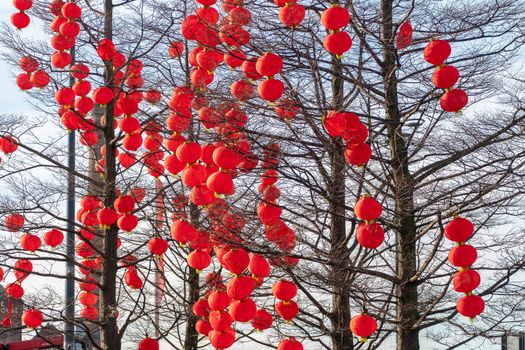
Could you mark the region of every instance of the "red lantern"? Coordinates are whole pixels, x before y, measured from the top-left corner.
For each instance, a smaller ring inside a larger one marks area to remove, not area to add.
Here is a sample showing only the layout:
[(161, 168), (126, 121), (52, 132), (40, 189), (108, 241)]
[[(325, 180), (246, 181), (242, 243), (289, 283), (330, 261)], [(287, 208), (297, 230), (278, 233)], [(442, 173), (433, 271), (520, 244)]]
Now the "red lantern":
[(207, 175), (206, 169), (203, 165), (199, 164), (193, 164), (186, 167), (182, 173), (182, 180), (183, 184), (191, 188), (192, 187), (198, 186), (202, 184), (206, 181)]
[(256, 254), (252, 254), (250, 257), (250, 261), (248, 267), (249, 270), (252, 275), (262, 278), (268, 277), (270, 273), (270, 266), (268, 262), (263, 256)]
[(159, 350), (159, 344), (158, 340), (147, 337), (146, 337), (139, 342), (138, 346), (138, 350)]
[(161, 101), (161, 93), (157, 90), (153, 89), (149, 89), (151, 90), (146, 91), (144, 95), (144, 100), (149, 103), (155, 104)]
[(226, 349), (232, 346), (235, 341), (236, 334), (233, 329), (226, 329), (228, 330), (222, 331), (213, 330), (209, 332), (208, 336), (212, 345), (217, 349)]
[(62, 51), (57, 51), (51, 55), (51, 62), (54, 67), (60, 69), (62, 69), (69, 65), (72, 61), (72, 57), (71, 56), (68, 52)]
[(438, 66), (444, 63), (446, 59), (450, 56), (451, 52), (451, 48), (449, 43), (445, 40), (431, 40), (429, 44), (425, 47), (424, 52), (424, 59), (429, 63)]
[(401, 50), (405, 49), (406, 48), (412, 43), (412, 39), (413, 31), (412, 26), (409, 19), (403, 23), (401, 25), (399, 28), (397, 38), (397, 48)]
[(139, 276), (135, 268), (128, 268), (124, 276), (125, 281), (128, 286), (133, 289), (138, 289), (142, 288), (143, 284), (143, 282)]
[(209, 294), (208, 299), (209, 308), (212, 310), (223, 310), (227, 308), (230, 304), (231, 303), (231, 299), (227, 293), (223, 291), (214, 291)]
[(233, 322), (233, 320), (229, 313), (225, 311), (211, 311), (209, 315), (209, 320), (211, 327), (215, 330), (220, 331), (224, 331), (230, 328)]
[(151, 253), (155, 255), (163, 255), (168, 249), (168, 243), (167, 241), (163, 239), (158, 237), (153, 237), (155, 238), (150, 239), (148, 243), (148, 248)]
[(197, 300), (192, 307), (192, 310), (195, 315), (200, 317), (207, 318), (209, 314), (210, 310), (207, 299), (202, 298), (198, 300)]
[(353, 317), (350, 322), (350, 329), (353, 334), (360, 338), (361, 341), (364, 342), (377, 330), (377, 321), (371, 316), (365, 313), (363, 313)]
[(251, 22), (252, 18), (251, 12), (245, 8), (238, 6), (240, 7), (235, 7), (230, 10), (228, 14), (228, 18), (231, 24), (233, 24), (241, 26), (247, 25)]
[(34, 86), (38, 88), (42, 88), (46, 87), (49, 83), (50, 82), (50, 78), (48, 74), (44, 71), (42, 70), (38, 70), (31, 75), (30, 81)]
[(233, 299), (238, 300), (243, 300), (248, 298), (252, 293), (255, 287), (255, 282), (251, 277), (245, 276), (236, 276), (230, 280), (227, 285), (227, 292), (229, 296)]
[(210, 25), (215, 25), (218, 21), (219, 17), (219, 13), (218, 12), (215, 8), (211, 7), (202, 7), (198, 9), (197, 8), (196, 14), (201, 20)]
[(215, 149), (213, 153), (213, 162), (221, 168), (226, 169), (235, 169), (240, 163), (241, 159), (238, 152), (232, 149), (225, 146), (220, 146)]
[(476, 295), (468, 295), (470, 296), (465, 296), (460, 299), (457, 304), (456, 308), (459, 313), (464, 316), (473, 319), (483, 312), (485, 306), (485, 302), (480, 296)]
[(80, 316), (88, 320), (94, 320), (98, 319), (99, 315), (98, 309), (95, 307), (90, 306), (83, 308), (80, 313)]
[(51, 229), (53, 230), (48, 231), (43, 235), (43, 239), (46, 244), (54, 248), (62, 243), (64, 236), (62, 232), (60, 230), (56, 229)]
[(14, 273), (18, 283), (22, 283), (29, 275), (32, 271), (33, 270), (33, 266), (30, 260), (24, 259), (20, 259), (15, 262), (14, 267)]
[(277, 350), (303, 350), (304, 348), (302, 344), (294, 338), (288, 338), (290, 339), (285, 339), (280, 342), (278, 346)]
[(282, 212), (282, 208), (277, 205), (266, 203), (261, 203), (257, 209), (257, 213), (260, 220), (263, 224), (269, 226), (277, 223), (280, 219)]
[(184, 51), (184, 45), (182, 42), (178, 41), (174, 41), (170, 43), (170, 47), (168, 49), (168, 53), (171, 58), (176, 58), (181, 56)]
[(135, 208), (135, 199), (130, 195), (120, 195), (114, 202), (114, 207), (117, 212), (122, 213), (128, 213), (132, 212)]
[(242, 50), (238, 49), (233, 49), (235, 50), (230, 50), (225, 53), (224, 56), (224, 62), (231, 68), (237, 68), (241, 66), (246, 59), (247, 57), (245, 53)]
[(39, 237), (38, 236), (27, 233), (20, 237), (20, 242), (23, 249), (34, 253), (35, 251), (39, 249), (41, 245), (41, 241)]
[(31, 84), (31, 75), (27, 73), (21, 73), (17, 76), (16, 81), (17, 86), (23, 91), (26, 91), (32, 89), (34, 86), (32, 82)]
[(26, 13), (22, 12), (18, 12), (18, 13), (13, 14), (10, 19), (13, 26), (20, 30), (25, 28), (29, 26), (30, 22), (30, 18)]
[(209, 322), (202, 320), (198, 320), (196, 323), (195, 328), (199, 334), (203, 335), (208, 336), (209, 332), (213, 330)]
[(285, 87), (282, 81), (275, 79), (268, 79), (260, 82), (258, 86), (258, 93), (261, 98), (269, 102), (273, 102), (281, 98), (284, 92)]
[(24, 294), (24, 290), (20, 284), (16, 283), (10, 283), (12, 284), (8, 284), (5, 290), (7, 295), (12, 298), (17, 299), (22, 299), (22, 298)]
[(379, 247), (383, 243), (384, 239), (384, 231), (380, 224), (374, 222), (370, 223), (363, 222), (359, 224), (356, 230), (356, 238), (359, 243), (365, 248), (370, 249), (375, 249)]
[(176, 157), (183, 163), (196, 163), (200, 159), (201, 155), (201, 147), (197, 142), (186, 141), (177, 148)]
[(478, 272), (470, 269), (461, 270), (453, 276), (453, 286), (455, 291), (462, 293), (467, 293), (472, 291), (478, 287), (480, 283), (480, 276)]
[(78, 36), (80, 32), (80, 26), (77, 22), (67, 21), (69, 22), (65, 22), (60, 25), (59, 30), (60, 34), (67, 37), (74, 38)]
[(292, 2), (281, 8), (279, 12), (279, 19), (284, 25), (288, 27), (295, 28), (300, 25), (303, 20), (305, 16), (305, 8), (302, 6)]
[(138, 224), (138, 219), (135, 215), (131, 214), (126, 214), (122, 216), (117, 220), (117, 226), (121, 229), (125, 231), (130, 232), (134, 229), (135, 229)]
[(80, 18), (82, 14), (82, 10), (81, 9), (76, 3), (72, 2), (68, 2), (63, 5), (61, 9), (62, 16), (63, 16), (68, 19), (72, 20), (76, 20)]
[(116, 50), (115, 47), (114, 43), (109, 39), (103, 39), (98, 42), (97, 49), (97, 53), (102, 60), (104, 61), (108, 61), (112, 60), (115, 55)]
[(113, 97), (113, 93), (111, 89), (107, 87), (99, 87), (93, 91), (92, 97), (94, 102), (97, 104), (101, 105), (105, 105), (112, 101)]
[(79, 303), (85, 306), (92, 306), (96, 305), (97, 301), (97, 295), (93, 293), (86, 291), (84, 291), (79, 294)]
[(382, 208), (381, 204), (372, 197), (368, 195), (364, 195), (359, 199), (354, 208), (354, 212), (359, 219), (366, 221), (372, 221), (376, 220), (380, 216), (382, 212)]
[(182, 244), (185, 244), (186, 242), (194, 240), (197, 236), (197, 232), (195, 228), (189, 222), (182, 220), (174, 220), (172, 224), (170, 232), (173, 239)]
[(90, 244), (84, 241), (82, 241), (78, 243), (76, 247), (76, 252), (80, 257), (87, 258), (92, 257), (90, 256), (94, 255), (94, 251)]
[(445, 226), (444, 232), (446, 237), (450, 240), (456, 242), (464, 242), (472, 236), (474, 232), (474, 225), (467, 219), (458, 216), (453, 218), (451, 222)]
[(17, 10), (21, 11), (25, 11), (29, 10), (32, 6), (33, 5), (32, 0), (13, 0), (13, 5)]
[(217, 171), (210, 175), (207, 180), (206, 184), (209, 189), (215, 193), (228, 195), (234, 193), (234, 186), (233, 181), (230, 175), (225, 172), (221, 171)]
[(124, 153), (119, 154), (118, 158), (120, 165), (127, 169), (128, 168), (135, 164), (136, 160), (135, 155), (131, 153), (127, 152), (122, 152)]
[(236, 275), (240, 275), (248, 267), (250, 260), (249, 255), (244, 249), (240, 248), (236, 249), (230, 251), (223, 256), (221, 262), (224, 267), (229, 271)]
[(454, 266), (459, 267), (469, 267), (476, 261), (477, 257), (477, 249), (470, 245), (459, 245), (451, 249), (448, 255), (448, 259), (450, 263)]
[(468, 103), (468, 96), (463, 90), (459, 89), (454, 89), (444, 93), (440, 100), (440, 105), (443, 110), (447, 112), (452, 112), (456, 113), (465, 107)]
[(341, 58), (344, 53), (351, 49), (352, 45), (352, 40), (349, 34), (343, 31), (335, 32), (330, 34), (324, 39), (323, 44), (326, 50), (330, 53), (336, 55), (337, 58)]
[(22, 322), (28, 327), (33, 329), (38, 327), (42, 324), (43, 320), (43, 315), (39, 310), (35, 309), (31, 309), (24, 311), (22, 315)]
[(58, 90), (55, 94), (55, 99), (57, 103), (63, 106), (69, 106), (73, 105), (75, 98), (75, 94), (72, 88), (63, 88)]
[(324, 11), (321, 17), (321, 22), (324, 27), (328, 30), (334, 31), (347, 26), (350, 20), (350, 15), (347, 9), (336, 4), (329, 8)]
[(278, 55), (269, 52), (259, 57), (256, 63), (256, 69), (259, 74), (263, 76), (273, 77), (274, 75), (278, 74), (282, 71), (283, 67), (283, 62), (282, 58)]
[(297, 292), (297, 286), (293, 282), (285, 280), (280, 280), (275, 283), (272, 287), (272, 293), (277, 299), (285, 301), (288, 301), (292, 299), (296, 296)]
[(298, 107), (294, 100), (290, 99), (283, 99), (276, 104), (275, 109), (276, 114), (281, 118), (285, 120), (291, 119), (294, 118), (297, 114), (299, 110), (299, 105)]
[(255, 302), (249, 298), (244, 300), (236, 300), (231, 303), (229, 310), (230, 315), (235, 321), (240, 322), (248, 322), (252, 320), (255, 316), (257, 309)]
[(253, 80), (257, 80), (261, 78), (262, 76), (257, 72), (256, 65), (256, 60), (252, 58), (253, 59), (246, 60), (242, 63), (241, 68), (242, 71), (245, 76), (249, 79)]
[(257, 330), (262, 331), (267, 329), (271, 327), (273, 322), (273, 318), (272, 315), (265, 310), (264, 309), (260, 309), (258, 310), (257, 310), (251, 322), (253, 328)]
[(205, 250), (197, 249), (188, 254), (187, 258), (187, 262), (189, 266), (196, 270), (198, 272), (202, 271), (203, 270), (208, 267), (211, 263), (211, 258), (209, 253)]
[(254, 89), (253, 85), (249, 82), (243, 79), (236, 81), (231, 85), (230, 90), (231, 94), (236, 98), (241, 101), (245, 101), (249, 99), (253, 96), (254, 90)]
[(4, 220), (4, 224), (7, 229), (12, 232), (16, 232), (23, 228), (25, 221), (24, 217), (20, 214), (15, 213), (13, 214), (8, 214)]
[(438, 66), (433, 74), (432, 79), (433, 84), (438, 88), (444, 89), (448, 89), (452, 87), (452, 86), (456, 84), (460, 76), (458, 69), (456, 67), (448, 65)]
[(356, 144), (352, 144), (348, 143), (345, 153), (345, 158), (347, 162), (351, 165), (356, 166), (363, 166), (368, 163), (371, 158), (372, 154), (372, 150), (370, 146), (366, 143)]
[(280, 301), (275, 304), (275, 309), (277, 313), (280, 317), (286, 321), (290, 321), (294, 319), (297, 315), (299, 311), (299, 309), (297, 303), (292, 300), (288, 300), (290, 301)]

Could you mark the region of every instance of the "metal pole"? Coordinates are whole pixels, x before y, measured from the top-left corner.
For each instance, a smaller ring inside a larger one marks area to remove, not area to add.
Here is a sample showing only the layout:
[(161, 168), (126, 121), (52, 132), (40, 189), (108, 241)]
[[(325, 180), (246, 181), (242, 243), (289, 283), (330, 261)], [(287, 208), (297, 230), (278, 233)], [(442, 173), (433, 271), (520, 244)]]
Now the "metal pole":
[[(75, 227), (75, 189), (76, 181), (74, 173), (76, 165), (75, 160), (76, 131), (71, 131), (68, 136), (68, 182), (67, 205), (67, 218), (66, 249), (67, 260), (66, 265), (65, 300), (65, 315), (66, 319), (65, 326), (65, 349), (75, 349), (75, 326), (74, 322), (75, 314)], [(71, 48), (72, 64), (75, 64), (75, 49)], [(74, 78), (70, 76), (70, 86), (74, 85)]]

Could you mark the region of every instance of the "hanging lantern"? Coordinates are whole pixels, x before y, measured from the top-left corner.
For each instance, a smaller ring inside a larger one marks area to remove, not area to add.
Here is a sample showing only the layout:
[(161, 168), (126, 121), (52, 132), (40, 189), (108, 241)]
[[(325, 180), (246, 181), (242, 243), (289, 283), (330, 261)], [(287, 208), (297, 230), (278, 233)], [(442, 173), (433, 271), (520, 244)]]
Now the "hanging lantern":
[(28, 327), (33, 329), (39, 327), (42, 323), (44, 318), (42, 313), (38, 310), (33, 308), (28, 310), (24, 311), (22, 315), (22, 322)]
[(364, 195), (359, 199), (354, 208), (354, 212), (359, 219), (366, 221), (375, 221), (381, 215), (382, 211), (382, 206), (372, 197), (368, 195)]
[(249, 255), (244, 249), (240, 248), (238, 249), (234, 249), (225, 254), (222, 258), (221, 262), (224, 268), (236, 275), (242, 274), (244, 270), (248, 267), (250, 260)]
[(292, 337), (292, 338), (282, 340), (279, 344), (277, 348), (277, 350), (304, 350), (304, 348), (301, 342), (297, 341), (296, 339)]
[(384, 231), (380, 224), (375, 222), (371, 223), (361, 222), (356, 230), (356, 238), (359, 243), (365, 248), (370, 249), (375, 249), (379, 247), (383, 243), (384, 239)]
[(256, 64), (256, 69), (259, 74), (263, 76), (273, 77), (281, 72), (283, 68), (283, 61), (280, 56), (270, 52), (268, 52), (263, 55), (257, 59)]
[(369, 144), (365, 143), (358, 144), (354, 144), (348, 143), (345, 153), (345, 158), (348, 163), (353, 166), (363, 166), (367, 164), (370, 160), (372, 155), (372, 150)]
[(262, 278), (268, 277), (270, 273), (270, 266), (267, 260), (261, 255), (255, 254), (251, 254), (250, 257), (250, 261), (248, 267), (249, 270), (252, 275), (255, 276)]
[(113, 97), (113, 91), (109, 88), (104, 86), (98, 88), (94, 90), (92, 96), (93, 100), (96, 104), (103, 105), (101, 106), (106, 105), (112, 101)]
[(197, 320), (195, 327), (196, 331), (200, 334), (206, 336), (208, 336), (209, 332), (213, 330), (209, 322), (201, 319), (199, 320)]
[(467, 293), (471, 292), (479, 286), (481, 278), (478, 272), (474, 270), (466, 268), (468, 269), (463, 269), (454, 275), (453, 280), (453, 287), (456, 292)]
[(330, 34), (324, 39), (323, 44), (326, 50), (330, 53), (336, 56), (336, 58), (341, 58), (343, 54), (351, 49), (352, 45), (352, 40), (349, 34), (343, 31), (338, 31), (340, 32), (335, 32)]
[(149, 240), (147, 245), (149, 250), (152, 254), (157, 255), (159, 256), (164, 254), (168, 249), (168, 243), (167, 241), (163, 239), (158, 237), (155, 237)]
[(474, 232), (474, 225), (467, 219), (458, 216), (454, 217), (452, 221), (446, 225), (444, 231), (445, 237), (452, 241), (457, 242), (464, 242), (472, 236)]
[(197, 236), (197, 232), (195, 228), (189, 222), (182, 220), (174, 220), (171, 226), (170, 232), (173, 239), (182, 244), (184, 244), (195, 239)]
[(21, 73), (17, 76), (16, 80), (16, 84), (22, 91), (26, 91), (32, 89), (34, 86), (32, 82), (31, 81), (31, 75), (27, 73)]
[(109, 39), (103, 39), (98, 42), (97, 49), (97, 53), (102, 60), (105, 61), (111, 61), (113, 58), (115, 54), (116, 50), (114, 43)]
[(224, 331), (231, 328), (233, 321), (232, 317), (230, 315), (227, 311), (211, 311), (209, 315), (209, 321), (212, 328), (213, 329), (219, 331)]
[(128, 268), (125, 274), (124, 275), (124, 279), (127, 285), (132, 289), (141, 289), (143, 285), (143, 281), (142, 280), (139, 276), (135, 268)]
[(198, 273), (203, 270), (207, 268), (211, 263), (211, 257), (209, 253), (205, 250), (197, 249), (188, 254), (187, 258), (187, 262), (189, 266), (196, 270)]
[(483, 312), (485, 307), (485, 302), (480, 296), (476, 295), (469, 295), (461, 298), (458, 302), (456, 308), (458, 312), (462, 315), (471, 319), (475, 318)]
[(16, 283), (12, 283), (8, 284), (5, 290), (7, 295), (12, 298), (17, 299), (22, 299), (22, 298), (24, 294), (24, 290), (20, 284)]
[(62, 69), (71, 64), (72, 60), (72, 59), (71, 55), (67, 52), (63, 51), (57, 51), (51, 55), (51, 62), (54, 67), (60, 69)]
[(447, 112), (452, 112), (457, 113), (463, 109), (468, 103), (468, 96), (463, 90), (455, 88), (451, 90), (444, 93), (440, 99), (440, 105), (443, 110)]
[(255, 302), (249, 298), (244, 300), (236, 300), (231, 303), (229, 309), (229, 313), (232, 318), (237, 322), (248, 322), (252, 320), (255, 316), (257, 309)]
[(450, 89), (456, 84), (459, 79), (460, 75), (458, 70), (456, 67), (448, 65), (441, 65), (443, 66), (438, 66), (432, 76), (432, 81), (434, 85), (438, 88), (445, 89)]
[(38, 236), (27, 233), (20, 237), (20, 242), (23, 249), (33, 253), (40, 248), (41, 244), (41, 240)]
[(159, 344), (158, 340), (147, 337), (146, 337), (139, 342), (138, 346), (138, 350), (159, 350)]
[(280, 280), (275, 283), (272, 287), (272, 293), (277, 299), (285, 301), (288, 301), (292, 299), (296, 296), (297, 292), (297, 286), (293, 282), (285, 280)]
[(238, 49), (234, 49), (232, 50), (228, 50), (224, 55), (224, 61), (230, 68), (234, 69), (240, 67), (246, 59), (247, 57), (246, 55), (242, 50)]
[(63, 88), (58, 90), (55, 94), (55, 99), (57, 103), (63, 106), (72, 106), (75, 100), (75, 94), (72, 88)]
[(236, 98), (241, 101), (245, 101), (249, 99), (253, 96), (254, 92), (254, 88), (252, 84), (248, 81), (242, 79), (232, 83), (230, 90), (231, 94)]
[(239, 164), (241, 160), (238, 152), (232, 149), (225, 146), (220, 146), (215, 149), (212, 154), (213, 162), (218, 166), (223, 169), (235, 169)]
[(99, 315), (98, 309), (96, 307), (88, 306), (89, 307), (84, 307), (80, 312), (80, 316), (85, 319), (90, 320), (94, 320), (98, 319)]
[(138, 224), (138, 219), (135, 215), (131, 214), (125, 214), (120, 217), (117, 221), (117, 226), (122, 230), (129, 232), (133, 231), (137, 226)]
[(168, 55), (172, 58), (176, 58), (181, 57), (181, 56), (184, 51), (184, 45), (182, 42), (178, 41), (174, 41), (172, 42), (171, 42), (169, 47), (168, 50)]
[(450, 263), (454, 266), (459, 267), (469, 267), (476, 261), (477, 257), (477, 249), (470, 245), (459, 245), (451, 249), (448, 255), (448, 259)]
[(412, 39), (413, 31), (412, 26), (409, 19), (408, 21), (403, 22), (399, 28), (397, 38), (396, 44), (398, 49), (402, 50), (406, 48), (412, 43)]
[(20, 30), (21, 30), (29, 26), (30, 22), (30, 17), (24, 12), (20, 12), (13, 14), (10, 19), (13, 26)]
[(207, 299), (202, 298), (198, 300), (197, 300), (192, 307), (192, 310), (195, 315), (199, 317), (207, 318), (209, 316), (210, 310)]
[(282, 81), (275, 79), (268, 79), (260, 82), (258, 86), (258, 93), (261, 98), (269, 102), (273, 102), (281, 98), (284, 92), (285, 87)]
[(296, 302), (292, 300), (287, 300), (289, 301), (280, 301), (275, 304), (275, 309), (277, 313), (280, 317), (286, 321), (290, 321), (294, 319), (297, 315), (299, 311), (299, 310), (298, 306)]
[(45, 71), (41, 70), (38, 70), (32, 74), (30, 80), (31, 84), (38, 88), (44, 88), (48, 85), (50, 81), (50, 77), (49, 76)]
[(120, 195), (114, 202), (114, 206), (115, 210), (119, 213), (130, 213), (134, 211), (135, 207), (135, 199), (130, 195)]
[(18, 283), (22, 283), (30, 274), (33, 270), (33, 266), (30, 260), (24, 259), (20, 259), (15, 262), (13, 269), (14, 267), (14, 273)]
[(92, 306), (96, 305), (97, 301), (97, 295), (93, 293), (86, 291), (82, 291), (79, 295), (78, 300), (79, 298), (79, 303), (84, 306)]
[(350, 329), (353, 334), (359, 338), (361, 342), (366, 342), (369, 337), (377, 330), (377, 321), (371, 316), (365, 313), (363, 313), (353, 317), (350, 322)]
[(251, 277), (247, 276), (235, 276), (228, 282), (227, 287), (227, 292), (229, 296), (233, 299), (238, 300), (243, 300), (248, 298), (252, 293), (255, 287), (255, 282)]
[(16, 232), (22, 229), (24, 225), (25, 221), (24, 217), (20, 214), (15, 213), (13, 214), (8, 214), (4, 220), (4, 224), (7, 229), (12, 232)]
[(45, 243), (53, 248), (57, 247), (59, 245), (63, 242), (64, 236), (63, 234), (60, 230), (56, 229), (51, 229), (53, 230), (48, 231), (43, 235), (43, 239)]
[(272, 315), (265, 310), (264, 309), (261, 309), (257, 310), (254, 316), (251, 321), (252, 327), (258, 331), (262, 331), (268, 329), (272, 326), (273, 320), (273, 319)]
[(270, 226), (273, 224), (277, 223), (280, 219), (282, 212), (282, 208), (278, 206), (267, 203), (261, 203), (257, 209), (257, 213), (260, 220), (264, 225)]
[(188, 164), (196, 163), (200, 159), (201, 155), (201, 146), (196, 142), (186, 141), (177, 148), (176, 155), (181, 162), (185, 164), (190, 163)]
[(292, 2), (281, 8), (279, 12), (279, 19), (285, 26), (289, 27), (294, 28), (298, 27), (303, 20), (305, 16), (305, 8), (301, 5)]
[(445, 40), (431, 40), (427, 45), (424, 50), (424, 59), (429, 63), (438, 66), (444, 63), (446, 59), (450, 56), (451, 52), (451, 48), (449, 43)]
[(235, 341), (236, 334), (233, 329), (229, 329), (224, 331), (213, 330), (209, 332), (208, 336), (212, 345), (217, 349), (226, 349), (232, 346)]
[(321, 24), (328, 30), (337, 30), (347, 26), (350, 20), (350, 14), (346, 8), (342, 7), (338, 4), (333, 4), (330, 8), (326, 9), (322, 14), (321, 19)]
[(230, 304), (232, 300), (231, 299), (229, 295), (224, 291), (217, 290), (219, 291), (214, 291), (209, 294), (208, 296), (208, 300), (209, 308), (212, 310), (223, 310), (227, 308)]
[(182, 173), (182, 181), (184, 185), (191, 188), (197, 186), (204, 184), (207, 178), (207, 173), (206, 169), (203, 165), (199, 164), (192, 164), (185, 167)]

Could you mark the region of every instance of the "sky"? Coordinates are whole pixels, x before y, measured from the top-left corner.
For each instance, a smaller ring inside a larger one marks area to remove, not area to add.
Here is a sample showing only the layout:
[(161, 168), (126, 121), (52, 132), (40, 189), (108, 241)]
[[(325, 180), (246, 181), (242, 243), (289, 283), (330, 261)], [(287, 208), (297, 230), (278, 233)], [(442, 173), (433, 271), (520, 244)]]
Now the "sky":
[[(29, 114), (31, 111), (31, 106), (26, 100), (24, 93), (16, 86), (15, 82), (14, 71), (10, 66), (2, 62), (0, 65), (0, 86), (2, 86), (0, 97), (0, 105), (1, 107), (0, 114), (17, 113)], [(13, 10), (11, 1), (7, 0), (0, 0), (0, 21), (5, 22), (9, 22), (9, 18)], [(477, 349), (482, 350), (499, 350), (501, 346), (486, 344), (478, 346), (470, 345), (459, 348), (461, 350)], [(266, 349), (256, 345), (250, 344), (236, 344), (230, 349), (235, 350), (253, 350)], [(432, 343), (428, 340), (422, 339), (421, 348), (425, 350), (440, 350), (445, 348)], [(396, 349), (392, 341), (381, 348), (384, 350)], [(22, 33), (23, 36), (30, 35), (31, 31), (34, 33), (38, 28), (35, 28), (31, 30), (25, 29)], [(42, 281), (35, 281), (31, 288), (36, 289), (40, 286)], [(317, 348), (306, 345), (305, 350), (315, 350)], [(162, 350), (170, 348), (164, 344), (161, 347)], [(62, 288), (63, 282), (60, 281), (59, 288)]]

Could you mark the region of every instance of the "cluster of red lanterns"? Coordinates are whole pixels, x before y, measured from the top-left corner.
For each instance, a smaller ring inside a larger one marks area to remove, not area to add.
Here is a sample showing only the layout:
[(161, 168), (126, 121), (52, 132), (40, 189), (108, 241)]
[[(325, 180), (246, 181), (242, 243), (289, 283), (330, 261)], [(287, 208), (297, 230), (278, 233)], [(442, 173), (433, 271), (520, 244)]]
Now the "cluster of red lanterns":
[(274, 0), (274, 2), (280, 9), (278, 16), (280, 21), (287, 27), (294, 29), (298, 27), (301, 24), (305, 17), (306, 13), (305, 7), (297, 3), (297, 0)]
[(424, 48), (424, 58), (427, 62), (436, 66), (436, 69), (432, 77), (432, 81), (436, 88), (444, 89), (445, 93), (441, 96), (440, 101), (441, 108), (447, 112), (459, 113), (468, 103), (468, 95), (461, 89), (453, 87), (459, 79), (460, 75), (458, 69), (454, 66), (445, 64), (445, 62), (451, 53), (451, 47), (447, 40), (433, 40)]
[(444, 233), (446, 238), (458, 244), (450, 250), (448, 257), (449, 262), (454, 266), (459, 268), (459, 272), (456, 273), (453, 278), (453, 287), (456, 292), (465, 293), (465, 296), (459, 300), (456, 307), (458, 312), (464, 316), (473, 319), (483, 312), (485, 305), (484, 300), (478, 295), (471, 293), (479, 286), (481, 279), (479, 273), (471, 268), (477, 258), (477, 249), (474, 247), (464, 242), (471, 238), (474, 232), (474, 225), (467, 219), (457, 216), (455, 216), (445, 227)]
[(376, 249), (384, 242), (384, 231), (381, 225), (376, 222), (382, 212), (382, 207), (380, 203), (375, 200), (371, 195), (363, 195), (357, 202), (354, 207), (354, 210), (356, 217), (363, 221), (358, 226), (355, 233), (357, 241), (365, 248), (370, 249)]
[(335, 3), (332, 6), (324, 11), (321, 17), (321, 23), (329, 32), (328, 36), (325, 37), (323, 44), (326, 50), (340, 60), (347, 51), (352, 47), (352, 40), (350, 36), (344, 29), (350, 21), (350, 15), (347, 9), (339, 4)]
[(27, 11), (32, 8), (33, 4), (32, 0), (13, 0), (13, 5), (19, 12), (15, 13), (11, 15), (11, 24), (19, 30), (21, 30), (29, 26), (30, 22), (30, 18), (25, 11)]
[(346, 143), (345, 158), (349, 165), (361, 167), (366, 165), (371, 158), (372, 154), (372, 150), (369, 144), (365, 143), (368, 136), (368, 129), (360, 120), (356, 114), (349, 112), (330, 111), (323, 119), (324, 128), (331, 137), (341, 137)]
[(75, 39), (80, 32), (80, 26), (77, 21), (81, 18), (82, 11), (78, 4), (74, 2), (69, 2), (65, 3), (61, 1), (55, 1), (50, 6), (50, 12), (55, 16), (50, 26), (51, 31), (56, 34), (51, 38), (51, 46), (56, 50), (51, 57), (51, 63), (55, 68), (62, 69), (72, 63), (72, 58), (69, 52), (75, 45)]
[(283, 66), (283, 62), (280, 56), (270, 52), (267, 52), (256, 60), (256, 71), (262, 76), (266, 77), (266, 80), (261, 81), (258, 86), (258, 93), (261, 98), (271, 103), (281, 98), (284, 92), (284, 86), (283, 82), (277, 79), (274, 79), (274, 76), (282, 72)]
[(16, 83), (19, 88), (24, 91), (30, 90), (34, 87), (40, 88), (44, 88), (48, 85), (50, 81), (50, 77), (43, 69), (39, 69), (39, 64), (37, 60), (29, 56), (25, 56), (20, 58), (19, 65), (23, 72), (18, 75), (16, 79)]

